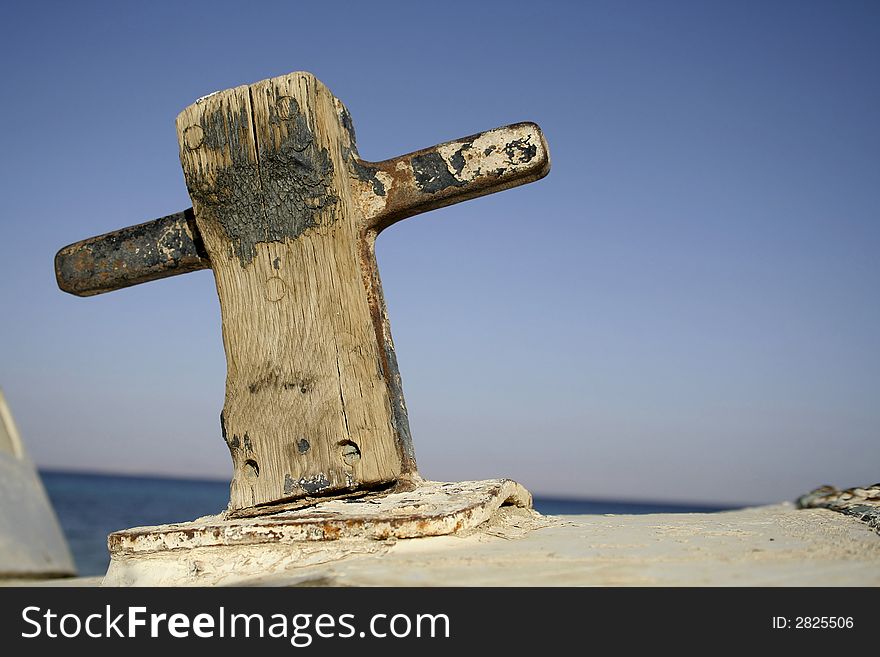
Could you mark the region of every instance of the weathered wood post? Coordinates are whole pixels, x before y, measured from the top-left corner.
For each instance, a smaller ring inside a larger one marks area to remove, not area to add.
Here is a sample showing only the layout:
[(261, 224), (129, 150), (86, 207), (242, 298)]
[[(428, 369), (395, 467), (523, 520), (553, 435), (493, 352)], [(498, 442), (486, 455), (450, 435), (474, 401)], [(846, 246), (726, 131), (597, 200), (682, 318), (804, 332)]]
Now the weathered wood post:
[(235, 511), (308, 497), (371, 489), (418, 477), (402, 390), (374, 253), (377, 233), (399, 220), (435, 208), (537, 180), (549, 172), (549, 153), (539, 127), (529, 123), (512, 125), (374, 164), (358, 157), (351, 119), (344, 105), (311, 74), (299, 72), (212, 94), (185, 109), (176, 119), (180, 157), (194, 209), (64, 247), (55, 258), (59, 287), (77, 295), (89, 295), (209, 266), (214, 272), (222, 313), (227, 379), (221, 429), (234, 463), (229, 509)]

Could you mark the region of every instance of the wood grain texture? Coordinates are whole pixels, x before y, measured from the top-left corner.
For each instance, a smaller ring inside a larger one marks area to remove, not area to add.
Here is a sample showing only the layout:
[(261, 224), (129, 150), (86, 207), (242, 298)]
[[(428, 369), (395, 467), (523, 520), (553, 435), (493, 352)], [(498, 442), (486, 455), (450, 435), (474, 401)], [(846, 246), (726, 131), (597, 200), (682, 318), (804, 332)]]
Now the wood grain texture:
[(214, 272), (223, 316), (223, 335), (228, 367), (223, 419), (224, 435), (234, 462), (230, 508), (237, 509), (304, 496), (360, 488), (397, 479), (405, 469), (383, 362), (388, 361), (377, 335), (365, 278), (371, 266), (363, 261), (363, 217), (351, 199), (347, 161), (348, 135), (340, 124), (339, 105), (330, 92), (310, 74), (297, 73), (212, 95), (181, 112), (177, 124), (181, 158), (197, 221)]
[[(359, 159), (350, 115), (344, 105), (310, 74), (299, 72), (209, 95), (183, 111), (177, 121), (180, 155), (200, 237), (215, 276), (222, 312), (227, 368), (226, 397), (221, 422), (234, 465), (230, 510), (238, 510), (302, 498), (358, 490), (418, 476), (399, 372), (373, 246), (380, 231), (405, 217), (536, 180), (547, 174), (551, 161), (541, 130), (533, 123), (515, 124), (376, 163)], [(66, 258), (80, 258), (80, 245), (67, 248)], [(94, 244), (83, 244), (93, 259)]]

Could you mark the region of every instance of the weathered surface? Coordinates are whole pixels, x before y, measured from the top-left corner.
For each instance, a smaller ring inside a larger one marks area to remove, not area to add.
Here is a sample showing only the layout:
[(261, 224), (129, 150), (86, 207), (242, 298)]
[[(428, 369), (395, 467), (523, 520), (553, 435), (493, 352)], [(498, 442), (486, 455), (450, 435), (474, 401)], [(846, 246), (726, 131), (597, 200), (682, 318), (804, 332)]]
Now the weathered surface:
[(78, 296), (89, 296), (183, 273), (210, 268), (210, 263), (197, 230), (192, 209), (92, 238), (61, 249), (55, 257), (56, 278), (60, 289)]
[(502, 505), (531, 508), (531, 496), (521, 485), (509, 480), (445, 483), (420, 481), (414, 489), (405, 492), (368, 495), (355, 499), (322, 501), (310, 507), (251, 518), (230, 518), (227, 514), (202, 518), (192, 522), (156, 527), (134, 528), (112, 534), (107, 538), (112, 561), (104, 585), (214, 584), (232, 579), (265, 575), (278, 569), (336, 560), (355, 554), (379, 552), (392, 541), (467, 532), (488, 521)]
[(234, 460), (229, 509), (241, 511), (317, 496), (371, 490), (418, 476), (398, 367), (375, 257), (374, 242), (380, 231), (404, 217), (540, 179), (550, 170), (549, 151), (539, 128), (530, 122), (512, 125), (376, 163), (359, 159), (351, 117), (342, 103), (310, 73), (295, 73), (208, 95), (183, 111), (176, 120), (180, 155), (194, 210), (62, 248), (55, 261), (60, 288), (78, 295), (95, 294), (173, 274), (211, 266), (217, 283), (228, 369), (221, 432)]
[(385, 555), (367, 555), (253, 579), (261, 585), (394, 586), (880, 586), (880, 538), (855, 520), (824, 510), (798, 511), (788, 504), (711, 514), (666, 514), (627, 516), (562, 516), (537, 518), (521, 509), (501, 509), (494, 521), (466, 537), (447, 536), (396, 542)]
[(227, 388), (223, 414), (223, 434), (232, 455), (234, 467), (230, 506), (236, 509), (301, 497), (370, 487), (393, 481), (406, 472), (401, 443), (409, 434), (397, 428), (391, 409), (391, 397), (364, 283), (359, 242), (362, 220), (351, 202), (343, 148), (348, 136), (339, 123), (335, 99), (321, 83), (308, 74), (295, 74), (211, 95), (185, 110), (177, 119), (181, 161), (193, 201), (196, 221), (211, 260), (221, 304), (224, 343), (227, 359)]
[(417, 214), (538, 180), (549, 172), (550, 165), (549, 152), (541, 130), (536, 124), (527, 122), (502, 127), (377, 163), (352, 158), (353, 185), (369, 228), (378, 232), (400, 220)]
[(855, 519), (824, 509), (796, 510), (790, 503), (720, 513), (586, 516), (542, 516), (528, 509), (508, 505), (497, 509), (487, 521), (469, 530), (447, 535), (405, 539), (315, 541), (199, 548), (115, 557), (104, 585), (408, 586), (880, 586), (880, 537)]
[(0, 579), (11, 578), (42, 578), (74, 575), (76, 571), (67, 545), (40, 479), (24, 450), (20, 437), (4, 397), (0, 390)]

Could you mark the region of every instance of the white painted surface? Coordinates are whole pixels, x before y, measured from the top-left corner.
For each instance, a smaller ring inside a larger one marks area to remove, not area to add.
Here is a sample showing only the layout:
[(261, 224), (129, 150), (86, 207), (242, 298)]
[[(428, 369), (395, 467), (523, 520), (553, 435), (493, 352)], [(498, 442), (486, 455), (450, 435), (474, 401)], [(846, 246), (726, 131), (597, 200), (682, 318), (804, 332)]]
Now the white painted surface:
[(71, 555), (48, 498), (37, 473), (25, 452), (18, 432), (4, 397), (0, 390), (0, 577), (53, 577), (76, 574)]
[(359, 498), (326, 500), (309, 507), (249, 518), (230, 518), (225, 514), (204, 517), (188, 523), (130, 529), (114, 533), (107, 539), (112, 559), (105, 580), (105, 585), (201, 585), (234, 584), (243, 579), (266, 576), (305, 566), (343, 559), (349, 556), (384, 552), (398, 540), (470, 532), (486, 524), (503, 504), (531, 509), (531, 494), (518, 483), (505, 479), (491, 480), (447, 483), (419, 480), (414, 488), (398, 492), (367, 494)]
[(126, 556), (115, 559), (104, 585), (391, 586), (880, 586), (880, 537), (863, 523), (845, 515), (822, 509), (797, 510), (790, 503), (718, 513), (696, 514), (541, 516), (527, 509), (502, 506), (488, 522), (461, 534), (385, 541), (352, 539), (200, 548)]

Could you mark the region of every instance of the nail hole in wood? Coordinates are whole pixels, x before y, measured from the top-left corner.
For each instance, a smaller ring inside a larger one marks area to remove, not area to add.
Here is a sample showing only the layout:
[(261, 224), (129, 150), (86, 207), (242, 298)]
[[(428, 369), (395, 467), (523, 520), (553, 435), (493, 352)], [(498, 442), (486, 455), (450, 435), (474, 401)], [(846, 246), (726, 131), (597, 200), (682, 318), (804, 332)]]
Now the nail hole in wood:
[(244, 468), (245, 477), (250, 480), (258, 479), (259, 475), (259, 464), (254, 460), (250, 459), (245, 461)]
[(347, 465), (351, 466), (357, 463), (361, 457), (360, 449), (356, 443), (350, 440), (345, 440), (338, 443), (342, 449), (342, 456), (343, 460)]

